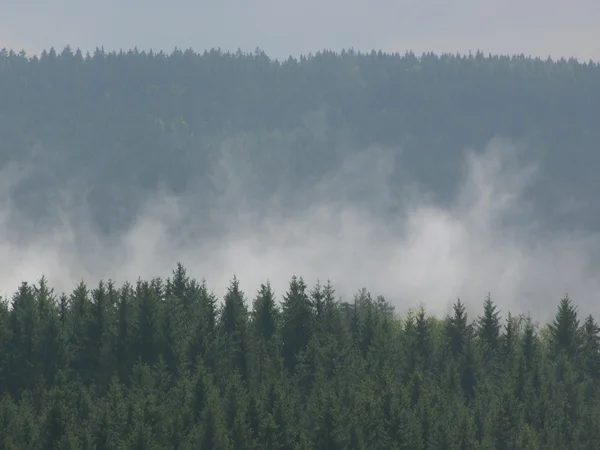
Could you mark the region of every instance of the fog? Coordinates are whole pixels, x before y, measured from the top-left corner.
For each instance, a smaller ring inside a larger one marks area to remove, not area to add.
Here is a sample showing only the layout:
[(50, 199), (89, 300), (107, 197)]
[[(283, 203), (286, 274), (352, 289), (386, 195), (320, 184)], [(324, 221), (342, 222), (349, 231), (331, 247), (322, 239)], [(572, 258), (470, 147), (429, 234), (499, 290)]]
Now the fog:
[[(10, 295), (22, 281), (36, 282), (43, 273), (58, 292), (70, 292), (82, 278), (92, 287), (100, 278), (134, 282), (138, 277), (169, 276), (179, 260), (193, 277), (205, 280), (218, 296), (223, 294), (234, 273), (250, 301), (261, 283), (269, 279), (280, 299), (293, 273), (304, 278), (308, 285), (329, 280), (344, 299), (350, 300), (360, 287), (365, 287), (374, 295), (384, 295), (401, 313), (421, 303), (432, 313), (445, 314), (457, 297), (478, 310), (489, 291), (502, 311), (530, 313), (541, 321), (554, 314), (559, 298), (568, 293), (583, 313), (600, 311), (596, 301), (600, 286), (597, 262), (600, 244), (598, 235), (580, 230), (548, 232), (537, 220), (526, 194), (540, 173), (540, 167), (522, 157), (528, 148), (517, 142), (494, 138), (484, 149), (465, 149), (464, 178), (454, 201), (443, 206), (408, 180), (402, 189), (393, 188), (389, 178), (401, 163), (401, 149), (366, 148), (293, 199), (282, 187), (267, 198), (253, 196), (259, 181), (246, 176), (243, 147), (224, 144), (213, 168), (213, 182), (220, 193), (207, 213), (198, 213), (193, 199), (203, 193), (192, 190), (176, 197), (163, 188), (147, 198), (134, 224), (121, 235), (104, 238), (94, 232), (79, 189), (68, 190), (57, 195), (53, 208), (60, 212), (61, 223), (31, 223), (18, 216), (9, 189), (29, 168), (15, 165), (4, 168), (0, 177), (0, 285), (4, 295)], [(293, 202), (293, 208), (281, 208), (284, 202)]]

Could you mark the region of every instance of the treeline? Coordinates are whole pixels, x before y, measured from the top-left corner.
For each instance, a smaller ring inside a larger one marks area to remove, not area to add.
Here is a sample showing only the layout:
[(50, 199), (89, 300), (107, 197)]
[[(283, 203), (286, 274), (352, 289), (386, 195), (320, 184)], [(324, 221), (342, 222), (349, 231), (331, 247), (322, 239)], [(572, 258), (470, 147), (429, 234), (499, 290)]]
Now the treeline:
[[(600, 64), (568, 60), (545, 60), (516, 55), (391, 54), (382, 52), (328, 51), (278, 62), (263, 53), (178, 50), (168, 54), (139, 51), (105, 52), (100, 48), (88, 55), (68, 46), (61, 50), (51, 49), (31, 58), (8, 50), (0, 51), (0, 163), (16, 162), (28, 167), (11, 193), (14, 207), (36, 219), (57, 213), (53, 207), (63, 190), (77, 185), (99, 229), (109, 234), (130, 224), (144, 195), (162, 185), (177, 193), (198, 189), (198, 201), (219, 195), (210, 180), (224, 147), (242, 162), (244, 180), (259, 180), (247, 189), (263, 200), (270, 192), (287, 188), (294, 194), (311, 185), (358, 152), (378, 145), (398, 152), (398, 167), (393, 168), (391, 183), (402, 183), (409, 176), (442, 199), (451, 199), (463, 175), (462, 152), (467, 148), (483, 149), (489, 140), (497, 136), (527, 142), (527, 157), (542, 163), (543, 175), (535, 203), (549, 209), (571, 197), (585, 205), (576, 214), (555, 212), (573, 228), (573, 220), (600, 223), (596, 194), (600, 188), (597, 175), (600, 107)], [(542, 222), (557, 224), (557, 216)]]
[(591, 315), (580, 321), (576, 308), (567, 297), (561, 300), (553, 322), (539, 329), (530, 317), (508, 315), (503, 319), (490, 297), (485, 299), (480, 317), (469, 318), (461, 300), (454, 304), (453, 313), (444, 318), (430, 317), (422, 307), (400, 319), (384, 297), (374, 298), (363, 288), (350, 303), (337, 298), (331, 283), (308, 288), (301, 278), (293, 277), (280, 303), (268, 283), (262, 286), (250, 304), (235, 277), (220, 302), (204, 283), (190, 278), (179, 264), (170, 277), (117, 286), (109, 280), (89, 290), (83, 282), (69, 295), (56, 296), (44, 278), (36, 285), (23, 283), (11, 299), (0, 305), (0, 449), (429, 449), (597, 449), (600, 445), (600, 329)]

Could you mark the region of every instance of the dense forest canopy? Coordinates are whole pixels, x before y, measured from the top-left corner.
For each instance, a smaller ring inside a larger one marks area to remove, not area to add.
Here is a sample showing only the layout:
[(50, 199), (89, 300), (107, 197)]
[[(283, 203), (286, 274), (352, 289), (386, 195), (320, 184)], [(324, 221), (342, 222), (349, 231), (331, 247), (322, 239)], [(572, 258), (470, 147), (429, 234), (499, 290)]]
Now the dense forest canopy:
[[(91, 276), (65, 295), (45, 278), (36, 283), (23, 282), (12, 296), (0, 301), (0, 449), (498, 449), (598, 449), (600, 441), (600, 329), (593, 316), (583, 313), (554, 286), (581, 286), (580, 305), (594, 300), (600, 226), (600, 152), (600, 65), (512, 56), (360, 53), (348, 49), (274, 61), (258, 49), (253, 53), (174, 51), (170, 54), (137, 51), (84, 53), (67, 48), (31, 57), (8, 50), (0, 51), (0, 241), (2, 282), (49, 271), (72, 282), (83, 265)], [(178, 264), (170, 278), (132, 278), (132, 269), (164, 266), (167, 254), (202, 259), (206, 270), (280, 275), (290, 261), (360, 284), (370, 277), (398, 298), (374, 297), (365, 289), (340, 299), (331, 282), (310, 287), (296, 275), (276, 293), (267, 281), (255, 293), (245, 294), (236, 276), (219, 297)], [(409, 298), (438, 306), (445, 288), (479, 291), (490, 280), (503, 291), (498, 308), (489, 295), (477, 312), (458, 299), (446, 317), (423, 307), (398, 314), (405, 295), (432, 292), (436, 298)], [(503, 306), (509, 302), (546, 317), (549, 301), (559, 305), (546, 325)], [(508, 170), (503, 165), (508, 141), (516, 144)], [(124, 284), (99, 281), (107, 269)]]
[(519, 56), (428, 54), (422, 55), (325, 51), (283, 61), (273, 60), (259, 50), (252, 54), (209, 51), (202, 53), (176, 50), (169, 54), (136, 51), (109, 53), (98, 48), (92, 55), (66, 48), (59, 52), (52, 49), (32, 58), (4, 49), (0, 54), (0, 161), (4, 167), (11, 162), (27, 168), (10, 187), (19, 212), (30, 218), (56, 218), (56, 204), (64, 201), (63, 191), (78, 192), (84, 198), (96, 228), (107, 235), (129, 225), (146, 195), (161, 186), (174, 193), (195, 192), (198, 212), (206, 211), (219, 191), (210, 175), (224, 147), (236, 147), (237, 156), (250, 155), (244, 169), (252, 183), (250, 191), (259, 199), (274, 191), (287, 192), (289, 208), (294, 208), (292, 199), (350, 156), (375, 145), (388, 148), (401, 157), (392, 171), (391, 181), (400, 186), (407, 178), (429, 189), (441, 203), (453, 196), (463, 171), (462, 154), (468, 148), (482, 149), (491, 138), (502, 137), (525, 142), (524, 159), (539, 161), (543, 173), (530, 194), (550, 226), (596, 228), (600, 225), (600, 207), (597, 199), (600, 131), (597, 122), (600, 115), (600, 66), (592, 62), (542, 60)]
[(351, 301), (340, 301), (331, 282), (308, 287), (301, 277), (292, 277), (285, 292), (276, 295), (267, 282), (253, 295), (245, 294), (238, 279), (233, 279), (220, 303), (205, 282), (194, 281), (179, 264), (168, 279), (139, 280), (119, 287), (109, 280), (90, 288), (82, 282), (68, 295), (56, 295), (44, 278), (34, 285), (23, 283), (11, 299), (0, 303), (0, 448), (5, 449), (401, 449), (419, 450), (448, 449), (597, 449), (600, 437), (600, 328), (592, 316), (580, 317), (576, 305), (567, 297), (559, 301), (553, 321), (541, 326), (530, 317), (501, 312), (489, 295), (476, 315), (468, 313), (459, 298), (446, 318), (429, 315), (423, 306), (400, 318), (386, 300), (361, 289)]

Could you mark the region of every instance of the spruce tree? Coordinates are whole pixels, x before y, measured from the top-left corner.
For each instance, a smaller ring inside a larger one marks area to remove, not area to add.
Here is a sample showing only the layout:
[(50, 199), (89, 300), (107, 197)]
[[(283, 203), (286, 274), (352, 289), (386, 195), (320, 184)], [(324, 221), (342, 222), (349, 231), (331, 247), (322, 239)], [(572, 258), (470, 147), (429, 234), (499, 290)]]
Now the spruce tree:
[(238, 279), (234, 277), (229, 286), (224, 298), (223, 306), (221, 310), (219, 326), (221, 338), (224, 340), (225, 355), (229, 360), (231, 365), (231, 369), (236, 370), (240, 373), (243, 379), (246, 379), (248, 375), (248, 311), (245, 302), (244, 294), (240, 288)]
[(477, 333), (484, 347), (484, 354), (487, 361), (492, 360), (497, 354), (500, 344), (500, 316), (496, 306), (491, 299), (490, 293), (485, 301), (483, 315), (478, 318), (477, 325)]
[(285, 366), (289, 372), (294, 372), (301, 352), (305, 350), (312, 336), (314, 319), (313, 316), (313, 307), (306, 291), (306, 286), (302, 278), (292, 277), (288, 290), (284, 296), (282, 307), (282, 356), (284, 360)]
[(252, 323), (253, 335), (257, 338), (265, 341), (269, 341), (273, 337), (277, 330), (278, 318), (279, 313), (275, 299), (275, 295), (271, 287), (269, 281), (265, 284), (261, 284), (259, 291), (253, 303), (252, 314)]
[(580, 342), (579, 322), (578, 318), (577, 309), (572, 303), (567, 295), (559, 302), (558, 310), (550, 327), (553, 349), (557, 352), (563, 352), (567, 354), (570, 359), (574, 360), (579, 350)]

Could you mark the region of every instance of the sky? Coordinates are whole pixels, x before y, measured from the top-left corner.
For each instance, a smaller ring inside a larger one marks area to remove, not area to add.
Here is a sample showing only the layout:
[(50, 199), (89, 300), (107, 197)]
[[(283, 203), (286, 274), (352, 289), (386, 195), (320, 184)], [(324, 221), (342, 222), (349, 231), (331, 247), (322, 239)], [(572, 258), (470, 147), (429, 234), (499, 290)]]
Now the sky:
[(175, 47), (200, 51), (212, 48), (251, 51), (258, 47), (278, 59), (329, 49), (338, 51), (345, 48), (368, 51), (372, 49), (403, 53), (408, 50), (420, 53), (427, 51), (461, 53), (480, 50), (487, 54), (523, 54), (546, 58), (575, 57), (581, 60), (600, 61), (600, 5), (599, 0), (463, 0), (459, 2), (447, 0), (348, 0), (344, 1), (318, 0), (291, 1), (287, 0), (198, 0), (177, 0), (163, 1), (151, 0), (105, 1), (73, 0), (1, 0), (0, 5), (0, 46), (35, 53), (52, 46), (61, 50), (65, 45), (90, 51), (101, 45), (107, 50), (138, 48), (170, 51)]

